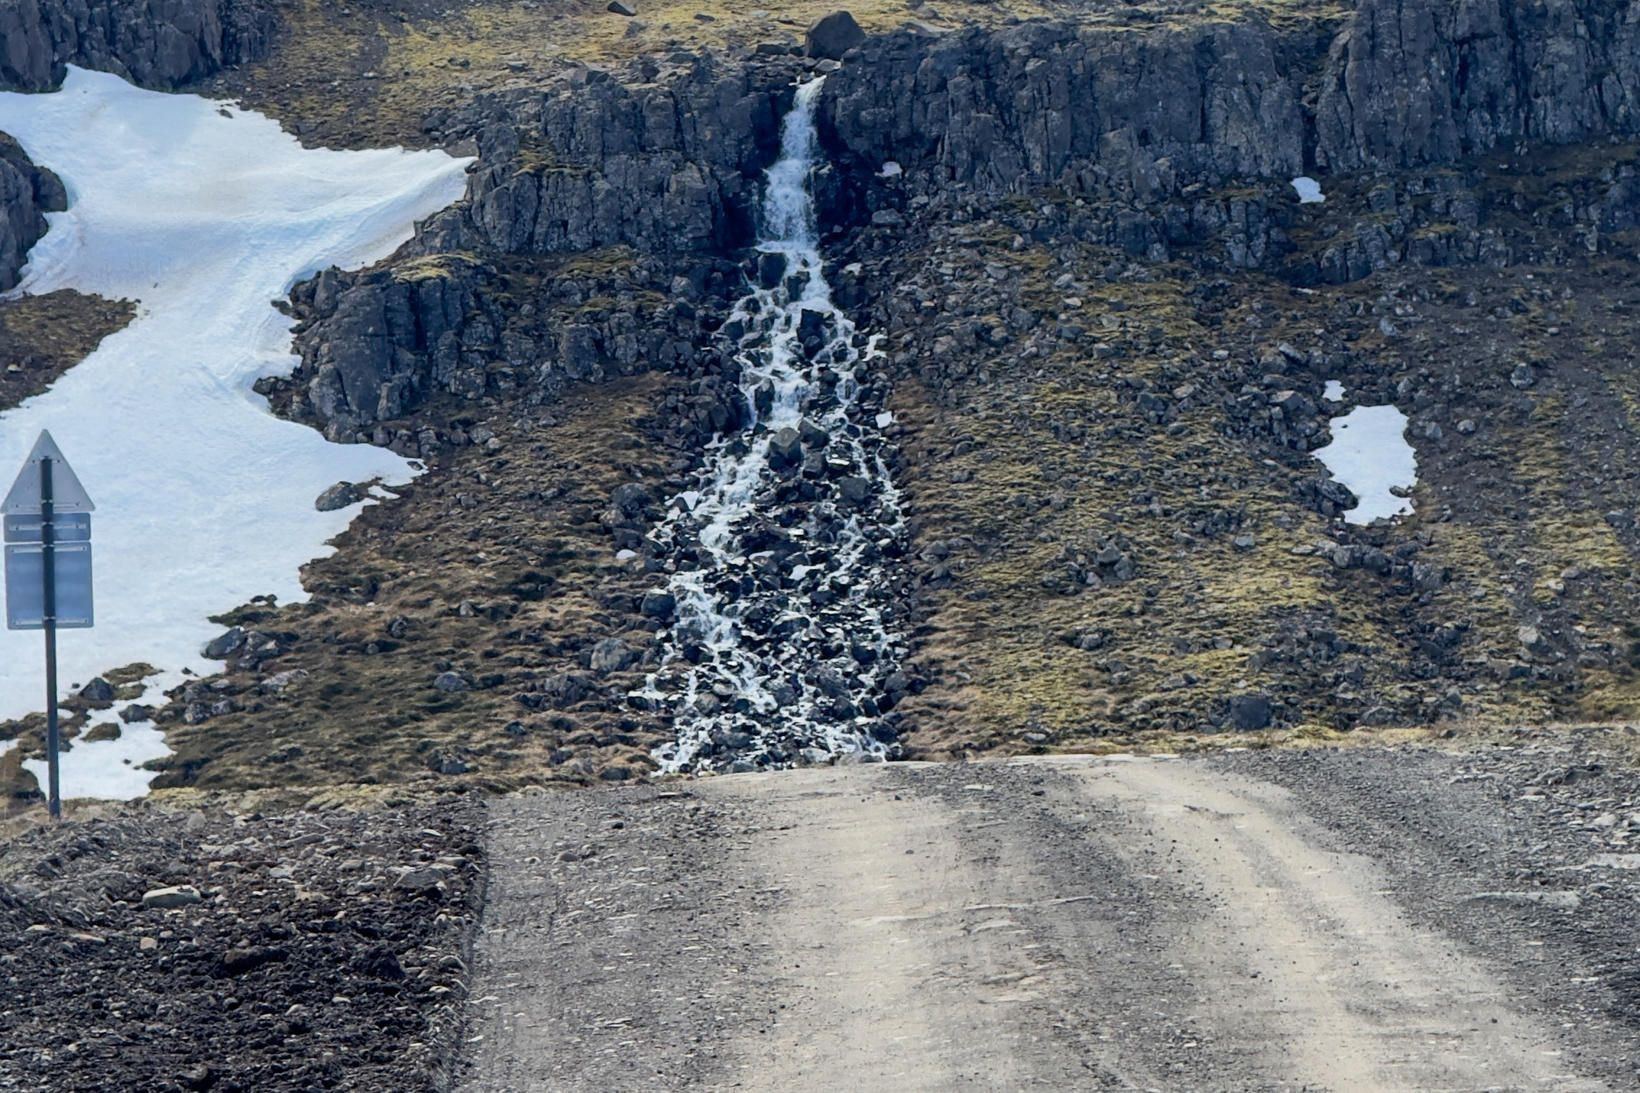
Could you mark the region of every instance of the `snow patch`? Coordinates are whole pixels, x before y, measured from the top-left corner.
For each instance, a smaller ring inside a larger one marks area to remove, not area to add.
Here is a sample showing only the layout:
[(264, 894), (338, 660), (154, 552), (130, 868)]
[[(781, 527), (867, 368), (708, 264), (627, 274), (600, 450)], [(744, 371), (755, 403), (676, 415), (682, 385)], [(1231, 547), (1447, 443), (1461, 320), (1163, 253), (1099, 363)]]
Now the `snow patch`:
[(1412, 501), (1391, 491), (1410, 488), (1416, 484), (1416, 454), (1406, 439), (1407, 416), (1392, 405), (1360, 407), (1331, 420), (1332, 442), (1311, 453), (1324, 463), (1335, 479), (1349, 488), (1360, 499), (1357, 507), (1343, 514), (1346, 522), (1363, 525), (1380, 518), (1388, 518), (1412, 512)]
[[(439, 152), (309, 150), (267, 117), (200, 97), (140, 91), (114, 76), (70, 68), (61, 91), (49, 94), (0, 93), (0, 127), (67, 184), (71, 205), (32, 252), (20, 291), (42, 293), (65, 287), (140, 302), (139, 316), (41, 395), (0, 417), (0, 474), (9, 478), (42, 428), (49, 427), (96, 501), (97, 629), (63, 634), (60, 678), (74, 680), (142, 660), (164, 668), (163, 686), (182, 682), (181, 671), (214, 672), (201, 648), (221, 630), (207, 618), (266, 593), (285, 603), (305, 599), (297, 571), (350, 523), (360, 506), (319, 514), (313, 498), (338, 480), (402, 485), (414, 474), (409, 462), (381, 448), (330, 443), (308, 427), (277, 420), (250, 387), (258, 377), (292, 370), (291, 321), (270, 306), (296, 281), (330, 264), (358, 267), (386, 256), (412, 235), (414, 223), (462, 196), (466, 163)], [(76, 746), (64, 756), (63, 792), (66, 797), (140, 795), (151, 776), (134, 768), (165, 751), (157, 729), (125, 725), (118, 740)], [(38, 634), (0, 631), (0, 719), (18, 718), (43, 707), (43, 672)]]
[(1291, 180), (1291, 184), (1297, 193), (1300, 203), (1323, 203), (1325, 199), (1319, 182), (1314, 178), (1307, 176), (1300, 176)]
[(1343, 399), (1345, 394), (1346, 389), (1342, 382), (1337, 380), (1329, 380), (1325, 382), (1324, 394), (1324, 398), (1331, 401), (1339, 401)]
[(887, 179), (899, 177), (903, 174), (903, 168), (897, 161), (888, 161), (883, 164), (878, 173), (879, 178)]

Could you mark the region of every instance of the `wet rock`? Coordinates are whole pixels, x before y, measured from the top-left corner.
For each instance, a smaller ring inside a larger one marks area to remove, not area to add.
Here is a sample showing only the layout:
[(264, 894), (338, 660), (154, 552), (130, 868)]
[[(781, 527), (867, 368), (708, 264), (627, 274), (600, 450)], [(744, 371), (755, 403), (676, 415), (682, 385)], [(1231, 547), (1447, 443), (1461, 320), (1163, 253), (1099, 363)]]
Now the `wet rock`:
[(676, 597), (669, 592), (661, 591), (649, 591), (643, 597), (640, 604), (640, 611), (646, 617), (662, 620), (669, 620), (675, 612), (677, 604)]
[(782, 254), (773, 252), (761, 252), (757, 258), (757, 281), (760, 287), (766, 290), (774, 289), (780, 285), (785, 276), (787, 265), (786, 257)]
[(797, 429), (788, 427), (779, 430), (770, 438), (769, 461), (771, 468), (777, 471), (796, 468), (804, 458), (800, 434)]

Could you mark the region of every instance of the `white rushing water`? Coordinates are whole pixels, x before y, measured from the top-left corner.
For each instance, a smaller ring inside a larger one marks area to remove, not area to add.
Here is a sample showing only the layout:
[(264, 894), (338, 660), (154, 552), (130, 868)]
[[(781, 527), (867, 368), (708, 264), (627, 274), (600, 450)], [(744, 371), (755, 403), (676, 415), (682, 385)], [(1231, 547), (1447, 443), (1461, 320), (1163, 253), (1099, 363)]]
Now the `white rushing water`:
[[(49, 94), (0, 93), (0, 129), (16, 137), (35, 162), (60, 174), (70, 193), (70, 209), (50, 217), (50, 231), (32, 251), (20, 292), (41, 293), (65, 287), (138, 302), (137, 318), (41, 394), (0, 418), (0, 492), (43, 428), (49, 428), (95, 501), (96, 629), (64, 633), (60, 643), (64, 687), (137, 661), (162, 669), (142, 702), (160, 704), (158, 689), (181, 682), (183, 670), (211, 672), (201, 648), (222, 629), (207, 619), (265, 593), (287, 602), (304, 599), (298, 573), (359, 511), (316, 512), (313, 499), (337, 480), (406, 482), (414, 471), (404, 459), (381, 448), (331, 444), (311, 428), (274, 418), (250, 386), (258, 377), (292, 370), (291, 321), (272, 306), (294, 282), (327, 265), (360, 266), (386, 256), (411, 236), (415, 222), (461, 197), (466, 163), (438, 152), (308, 150), (270, 119), (219, 101), (139, 90), (115, 77), (71, 68), (61, 91)], [(144, 793), (151, 777), (138, 765), (165, 753), (162, 736), (149, 725), (130, 725), (114, 740), (77, 744), (63, 759), (64, 796), (130, 797)], [(0, 721), (43, 708), (43, 667), (38, 633), (0, 631)]]
[[(882, 685), (903, 651), (893, 629), (884, 563), (903, 536), (899, 497), (883, 459), (882, 429), (893, 417), (860, 403), (862, 371), (881, 355), (833, 302), (819, 249), (810, 181), (817, 166), (814, 110), (823, 79), (802, 85), (783, 125), (780, 159), (767, 171), (759, 252), (784, 268), (774, 288), (754, 287), (739, 303), (725, 328), (739, 335), (735, 348), (747, 427), (713, 441), (695, 485), (675, 498), (671, 512), (651, 537), (659, 553), (685, 558), (665, 585), (677, 601), (677, 620), (663, 639), (666, 659), (640, 696), (674, 712), (677, 739), (657, 751), (657, 758), (668, 771), (782, 766), (852, 755), (880, 758), (890, 751), (882, 725)], [(798, 434), (804, 436), (800, 469), (790, 457)]]

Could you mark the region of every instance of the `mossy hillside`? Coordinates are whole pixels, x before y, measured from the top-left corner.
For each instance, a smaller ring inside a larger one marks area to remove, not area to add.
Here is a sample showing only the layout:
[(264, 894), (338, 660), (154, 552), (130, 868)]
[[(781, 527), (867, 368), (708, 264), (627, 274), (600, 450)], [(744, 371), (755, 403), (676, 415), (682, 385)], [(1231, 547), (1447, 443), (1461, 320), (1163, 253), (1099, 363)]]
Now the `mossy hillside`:
[[(583, 658), (591, 643), (621, 633), (641, 652), (649, 635), (621, 630), (632, 622), (627, 606), (648, 586), (644, 573), (617, 561), (601, 516), (616, 485), (661, 473), (638, 428), (668, 379), (654, 374), (614, 385), (573, 389), (547, 417), (510, 423), (494, 404), (464, 405), (463, 413), (493, 426), (501, 448), (463, 447), (393, 501), (368, 509), (340, 539), (337, 553), (303, 570), (312, 601), (280, 609), (255, 623), (258, 629), (285, 635), (288, 652), (251, 670), (232, 670), (215, 683), (240, 709), (198, 724), (167, 722), (168, 741), (176, 752), (159, 784), (214, 788), (404, 782), (432, 778), (498, 785), (589, 781), (609, 770), (632, 776), (648, 769), (647, 750), (660, 740), (660, 729), (642, 714), (610, 713), (642, 678), (637, 667), (607, 677), (586, 671)], [(589, 700), (547, 701), (534, 709), (541, 682), (574, 675)], [(291, 670), (307, 674), (273, 694), (262, 681)], [(463, 680), (460, 689), (442, 690), (434, 684), (447, 672)]]
[(47, 294), (0, 300), (0, 410), (10, 409), (25, 399), (42, 392), (64, 372), (88, 355), (104, 338), (127, 325), (135, 315), (135, 306), (127, 301), (112, 301), (67, 290)]
[[(569, 64), (622, 65), (640, 57), (662, 58), (680, 51), (749, 49), (763, 42), (800, 43), (807, 27), (837, 7), (822, 0), (802, 0), (775, 10), (749, 0), (644, 0), (637, 19), (618, 16), (592, 0), (472, 0), (460, 2), (362, 0), (342, 6), (322, 0), (284, 0), (274, 48), (266, 59), (214, 78), (210, 87), (282, 119), (307, 140), (334, 146), (436, 144), (437, 118), (485, 93), (539, 86)], [(913, 8), (888, 0), (868, 0), (849, 9), (869, 32), (883, 32), (918, 18), (943, 26), (992, 25), (1011, 18), (1044, 15), (1049, 9), (1030, 0), (984, 3), (962, 1)]]
[[(1633, 605), (1632, 543), (1607, 522), (1634, 476), (1621, 393), (1633, 374), (1618, 346), (1627, 336), (1632, 262), (1602, 259), (1570, 280), (1559, 267), (1396, 269), (1352, 285), (1311, 290), (1241, 273), (1224, 300), (1209, 306), (1188, 254), (1165, 266), (1136, 265), (1093, 246), (1023, 247), (1006, 220), (1051, 197), (1003, 201), (997, 223), (962, 228), (953, 242), (902, 256), (892, 281), (918, 293), (923, 323), (955, 325), (947, 341), (901, 357), (921, 378), (901, 384), (895, 409), (907, 432), (906, 488), (917, 518), (919, 548), (937, 550), (953, 579), (926, 592), (919, 656), (942, 684), (908, 703), (913, 746), (931, 754), (980, 746), (1084, 748), (1156, 738), (1166, 728), (1210, 728), (1226, 695), (1254, 691), (1278, 695), (1286, 722), (1325, 735), (1370, 713), (1412, 723), (1461, 717), (1496, 723), (1636, 715), (1628, 667), (1612, 654), (1622, 603)], [(1392, 402), (1407, 411), (1422, 470), (1414, 514), (1385, 529), (1342, 529), (1300, 502), (1298, 482), (1322, 470), (1308, 455), (1249, 433), (1233, 399), (1255, 387), (1278, 342), (1304, 347), (1308, 360), (1279, 381), (1318, 398), (1324, 379), (1344, 380), (1352, 403)], [(1066, 595), (1041, 584), (1061, 564), (1065, 546), (1119, 535), (1139, 561), (1137, 578)], [(1361, 570), (1340, 571), (1309, 545), (1339, 539), (1399, 550), (1444, 575), (1439, 590), (1419, 592)], [(1534, 591), (1555, 594), (1549, 626), (1571, 626), (1581, 651), (1567, 663), (1537, 663), (1521, 649), (1521, 627), (1543, 613)], [(1040, 323), (1081, 328), (1075, 350), (1037, 351), (1024, 324), (1003, 321), (1022, 307)], [(1253, 543), (1191, 534), (1180, 515), (1232, 509)], [(1306, 632), (1334, 642), (1320, 668), (1281, 659)], [(918, 288), (927, 282), (984, 284), (972, 312), (950, 312), (963, 298)], [(1522, 391), (1510, 381), (1517, 363), (1535, 361), (1535, 386)], [(1158, 394), (1171, 408), (1151, 421), (1135, 392)], [(1303, 210), (1305, 216), (1349, 220), (1348, 202)], [(981, 331), (975, 350), (963, 351), (962, 329)]]

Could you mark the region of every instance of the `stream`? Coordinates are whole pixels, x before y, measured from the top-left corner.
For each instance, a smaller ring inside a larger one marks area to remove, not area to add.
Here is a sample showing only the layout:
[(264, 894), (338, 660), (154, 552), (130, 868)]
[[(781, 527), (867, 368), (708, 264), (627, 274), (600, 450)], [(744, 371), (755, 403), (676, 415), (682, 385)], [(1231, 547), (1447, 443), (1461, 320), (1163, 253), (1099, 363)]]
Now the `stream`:
[(814, 119), (823, 77), (802, 85), (783, 124), (780, 157), (766, 175), (756, 277), (723, 329), (734, 348), (746, 426), (714, 439), (692, 486), (678, 495), (650, 538), (658, 554), (674, 560), (664, 588), (676, 601), (675, 620), (662, 635), (663, 661), (638, 696), (673, 714), (677, 736), (655, 753), (666, 771), (746, 770), (832, 761), (837, 758), (884, 759), (894, 753), (894, 731), (883, 721), (904, 678), (894, 679), (906, 648), (895, 624), (888, 568), (903, 551), (906, 534), (900, 499), (885, 458), (891, 414), (870, 402), (861, 382), (881, 356), (877, 336), (864, 335), (833, 302), (820, 251), (811, 180), (821, 165)]

